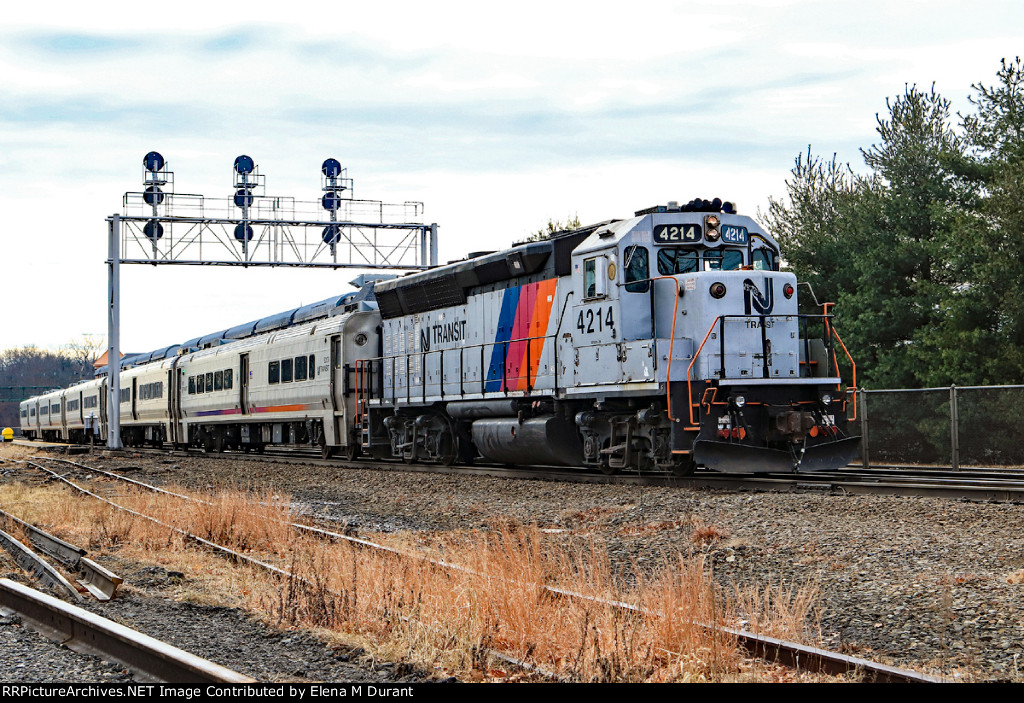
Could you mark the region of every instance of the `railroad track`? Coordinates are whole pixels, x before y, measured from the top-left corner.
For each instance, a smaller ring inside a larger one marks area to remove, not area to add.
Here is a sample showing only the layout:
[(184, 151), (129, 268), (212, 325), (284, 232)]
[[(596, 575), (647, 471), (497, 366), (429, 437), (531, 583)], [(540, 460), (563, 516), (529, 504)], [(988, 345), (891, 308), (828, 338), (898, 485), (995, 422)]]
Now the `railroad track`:
[[(298, 448), (273, 450), (260, 455), (230, 452), (209, 454), (196, 450), (170, 450), (149, 447), (124, 450), (131, 453), (212, 458), (225, 460), (358, 468), (372, 470), (467, 475), (534, 480), (551, 480), (584, 483), (701, 488), (715, 488), (869, 495), (927, 496), (993, 502), (1024, 503), (1024, 471), (1009, 469), (964, 469), (957, 471), (916, 467), (880, 467), (867, 469), (851, 467), (834, 472), (801, 474), (724, 474), (702, 471), (687, 477), (648, 473), (624, 473), (607, 475), (587, 470), (576, 470), (563, 467), (520, 468), (498, 465), (447, 466), (426, 464), (408, 464), (368, 459), (352, 461), (335, 458), (323, 460), (315, 450)], [(59, 448), (67, 445), (21, 442), (23, 446), (39, 448)]]
[(175, 683), (257, 683), (256, 680), (194, 655), (90, 612), (8, 579), (0, 579), (0, 611), (17, 614), (34, 629), (75, 651), (93, 654), (115, 661), (132, 670), (140, 681)]
[[(855, 673), (864, 681), (879, 682), (942, 682), (938, 678), (912, 671), (797, 643), (736, 629), (705, 626), (731, 636), (751, 655), (766, 661), (800, 669), (836, 675)], [(310, 526), (294, 524), (293, 526), (321, 538), (347, 542), (364, 549), (380, 550), (401, 558), (421, 560), (443, 569), (467, 571), (463, 567), (430, 558), (424, 555), (406, 552), (350, 536)], [(49, 457), (47, 461), (66, 465), (110, 479), (123, 481), (133, 486), (187, 500), (196, 500), (107, 471), (69, 460)], [(588, 596), (564, 589), (544, 586), (544, 590), (554, 597), (582, 600), (636, 614), (644, 611), (635, 605)], [(188, 534), (190, 539), (235, 561), (258, 567), (280, 576), (291, 577), (286, 571), (235, 552), (227, 548)], [(36, 462), (30, 460), (25, 462), (78, 491), (119, 507), (75, 484), (66, 477)], [(536, 667), (503, 654), (495, 653), (507, 662), (536, 671)], [(558, 679), (554, 674), (546, 674), (551, 678)]]

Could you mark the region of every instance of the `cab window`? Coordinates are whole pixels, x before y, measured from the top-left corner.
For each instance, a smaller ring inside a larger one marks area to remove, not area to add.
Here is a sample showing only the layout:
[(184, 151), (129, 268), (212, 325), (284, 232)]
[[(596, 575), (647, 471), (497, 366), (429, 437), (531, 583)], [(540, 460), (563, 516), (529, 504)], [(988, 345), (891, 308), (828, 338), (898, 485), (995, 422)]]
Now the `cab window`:
[(698, 266), (698, 252), (694, 249), (679, 247), (664, 247), (658, 249), (657, 264), (659, 273), (663, 275), (671, 275), (689, 273), (696, 271)]
[(774, 252), (769, 249), (762, 248), (753, 251), (752, 258), (752, 265), (755, 270), (767, 270), (772, 271), (777, 270), (775, 264), (775, 257)]
[(592, 258), (584, 260), (584, 298), (591, 298), (596, 296), (596, 258)]
[(704, 252), (704, 271), (727, 270), (739, 270), (743, 265), (743, 255), (741, 251), (732, 249), (720, 250), (710, 250)]
[(640, 246), (632, 246), (625, 249), (625, 288), (627, 292), (638, 292), (643, 293), (648, 292), (650, 285), (649, 261), (647, 248)]

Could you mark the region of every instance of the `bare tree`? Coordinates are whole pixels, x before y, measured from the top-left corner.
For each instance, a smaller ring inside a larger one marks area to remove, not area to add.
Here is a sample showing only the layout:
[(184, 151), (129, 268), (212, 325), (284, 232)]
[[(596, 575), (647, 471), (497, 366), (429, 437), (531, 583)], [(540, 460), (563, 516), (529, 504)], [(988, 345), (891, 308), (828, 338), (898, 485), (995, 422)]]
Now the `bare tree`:
[(101, 355), (106, 346), (106, 338), (103, 334), (83, 333), (61, 347), (61, 352), (70, 359), (77, 369), (80, 377), (85, 379), (93, 377), (93, 364)]

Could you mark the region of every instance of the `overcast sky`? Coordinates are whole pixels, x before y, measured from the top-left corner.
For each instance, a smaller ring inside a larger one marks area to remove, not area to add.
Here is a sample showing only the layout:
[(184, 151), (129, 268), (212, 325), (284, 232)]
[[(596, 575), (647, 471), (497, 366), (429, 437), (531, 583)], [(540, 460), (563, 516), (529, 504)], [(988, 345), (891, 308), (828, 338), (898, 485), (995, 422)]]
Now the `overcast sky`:
[[(435, 2), (283, 3), (272, 13), (238, 3), (19, 3), (0, 21), (0, 349), (31, 344), (54, 348), (84, 333), (106, 334), (106, 216), (120, 211), (123, 192), (141, 189), (143, 154), (158, 149), (175, 173), (177, 191), (224, 198), (231, 193), (231, 165), (237, 154), (251, 154), (267, 179), (267, 191), (311, 201), (320, 196), (319, 166), (330, 155), (347, 167), (359, 197), (425, 203), (425, 222), (438, 222), (441, 261), (459, 258), (470, 250), (501, 248), (554, 220), (577, 214), (584, 223), (630, 216), (638, 208), (697, 197), (732, 199), (750, 216), (780, 194), (795, 156), (809, 146), (863, 168), (858, 149), (874, 142), (875, 115), (909, 83), (935, 87), (965, 112), (972, 82), (992, 83), (1001, 58), (1024, 52), (1024, 2), (821, 2), (774, 0), (739, 2)], [(122, 272), (122, 350), (148, 351), (346, 291), (357, 272), (124, 266)]]

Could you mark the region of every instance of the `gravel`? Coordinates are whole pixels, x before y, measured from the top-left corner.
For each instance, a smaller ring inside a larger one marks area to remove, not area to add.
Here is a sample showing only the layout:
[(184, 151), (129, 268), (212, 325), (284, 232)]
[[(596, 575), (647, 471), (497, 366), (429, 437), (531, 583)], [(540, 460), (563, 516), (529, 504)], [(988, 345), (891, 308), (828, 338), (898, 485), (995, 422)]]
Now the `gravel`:
[[(834, 495), (607, 485), (432, 474), (300, 464), (270, 463), (128, 454), (122, 457), (87, 457), (82, 463), (117, 470), (152, 483), (179, 483), (200, 489), (215, 485), (256, 486), (290, 495), (301, 509), (359, 532), (438, 531), (487, 528), (504, 519), (536, 524), (568, 539), (591, 534), (605, 541), (615, 564), (625, 570), (652, 567), (678, 553), (704, 553), (721, 583), (767, 587), (817, 586), (815, 617), (823, 646), (874, 660), (967, 680), (1024, 680), (1024, 584), (1014, 583), (1024, 571), (1024, 505), (967, 502), (936, 498)], [(286, 666), (272, 675), (298, 675)], [(166, 608), (195, 607), (167, 602)]]

